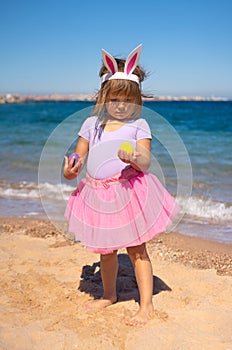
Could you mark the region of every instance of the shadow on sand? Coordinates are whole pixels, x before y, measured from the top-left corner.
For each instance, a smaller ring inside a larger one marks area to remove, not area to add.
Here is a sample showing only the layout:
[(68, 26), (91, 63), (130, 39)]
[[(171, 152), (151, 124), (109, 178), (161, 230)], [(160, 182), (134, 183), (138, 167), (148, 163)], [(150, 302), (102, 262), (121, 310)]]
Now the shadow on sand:
[[(134, 272), (134, 270), (129, 257), (127, 254), (118, 254), (118, 260), (119, 264), (117, 280), (117, 289), (118, 301), (134, 300), (139, 303), (139, 293)], [(96, 299), (101, 298), (103, 294), (103, 290), (101, 276), (100, 266), (100, 262), (97, 262), (92, 265), (87, 265), (83, 266), (80, 284), (78, 289), (82, 292), (88, 293)], [(153, 276), (153, 295), (158, 294), (163, 291), (171, 291), (171, 288), (163, 282), (159, 277)]]

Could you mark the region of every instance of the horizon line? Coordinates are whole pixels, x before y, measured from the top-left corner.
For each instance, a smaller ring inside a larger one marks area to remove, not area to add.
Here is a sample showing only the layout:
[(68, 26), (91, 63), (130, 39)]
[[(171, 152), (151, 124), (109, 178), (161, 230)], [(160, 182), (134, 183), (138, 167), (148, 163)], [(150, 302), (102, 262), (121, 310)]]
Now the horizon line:
[[(90, 102), (95, 100), (95, 94), (64, 94), (56, 93), (34, 94), (7, 93), (0, 93), (0, 104), (9, 103), (21, 103), (25, 102), (53, 101), (88, 101)], [(232, 98), (230, 98), (219, 96), (210, 96), (206, 97), (198, 95), (156, 95), (154, 96), (143, 97), (143, 101), (149, 102), (150, 101), (226, 101), (232, 101)]]

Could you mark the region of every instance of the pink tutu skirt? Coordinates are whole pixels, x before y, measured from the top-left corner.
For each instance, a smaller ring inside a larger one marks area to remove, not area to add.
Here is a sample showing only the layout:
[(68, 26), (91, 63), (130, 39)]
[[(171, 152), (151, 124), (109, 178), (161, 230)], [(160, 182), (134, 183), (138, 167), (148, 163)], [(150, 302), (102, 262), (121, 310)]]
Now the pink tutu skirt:
[(86, 178), (80, 182), (77, 188), (72, 194), (69, 199), (66, 210), (65, 215), (69, 222), (69, 231), (75, 234), (75, 239), (85, 245), (88, 250), (102, 254), (106, 254), (111, 253), (115, 250), (126, 247), (136, 246), (148, 241), (163, 231), (171, 224), (174, 217), (179, 209), (174, 199), (167, 191), (156, 177), (149, 173), (138, 172), (133, 168), (129, 166), (123, 170), (120, 174), (103, 180), (97, 180), (91, 177), (87, 174)]

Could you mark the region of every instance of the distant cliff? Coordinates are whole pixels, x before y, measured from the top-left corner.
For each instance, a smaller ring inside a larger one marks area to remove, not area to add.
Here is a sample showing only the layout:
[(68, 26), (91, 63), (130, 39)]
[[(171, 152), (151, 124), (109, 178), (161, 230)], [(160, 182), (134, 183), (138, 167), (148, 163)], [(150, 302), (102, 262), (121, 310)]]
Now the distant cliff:
[(6, 93), (8, 94), (1, 94), (0, 97), (0, 104), (7, 103), (23, 103), (47, 101), (93, 101), (94, 97), (93, 95), (62, 95), (58, 94), (40, 95), (28, 95), (12, 94)]
[[(0, 104), (19, 103), (50, 101), (94, 101), (94, 95), (86, 95), (82, 94), (78, 95), (62, 95), (58, 94), (42, 95), (29, 95), (11, 94), (8, 93), (0, 95)], [(153, 96), (155, 97), (144, 98), (144, 101), (228, 101), (228, 99), (223, 97), (217, 97), (211, 96), (213, 97), (190, 96)]]

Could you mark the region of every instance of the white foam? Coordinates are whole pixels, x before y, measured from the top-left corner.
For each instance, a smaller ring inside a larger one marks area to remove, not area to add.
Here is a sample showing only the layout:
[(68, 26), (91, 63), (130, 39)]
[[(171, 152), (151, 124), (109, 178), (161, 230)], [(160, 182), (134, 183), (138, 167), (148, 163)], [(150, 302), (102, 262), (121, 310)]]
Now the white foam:
[(183, 199), (179, 198), (177, 203), (182, 207), (186, 214), (192, 216), (204, 219), (207, 219), (214, 222), (232, 222), (232, 205), (217, 201), (213, 201), (212, 199), (206, 198), (197, 197), (191, 196), (187, 201)]
[(59, 200), (67, 200), (74, 189), (74, 187), (66, 184), (55, 184), (45, 183), (39, 185), (40, 195), (41, 196), (45, 198), (53, 198)]
[(0, 196), (7, 198), (19, 198), (26, 199), (24, 198), (36, 199), (40, 199), (41, 197), (50, 199), (63, 200), (67, 200), (70, 194), (74, 189), (75, 187), (64, 184), (53, 184), (49, 183), (37, 184), (33, 182), (29, 182), (23, 181), (16, 184), (14, 183), (8, 183), (4, 181), (0, 185)]
[[(4, 181), (0, 181), (0, 197), (24, 199), (28, 198), (38, 200), (42, 197), (44, 200), (67, 201), (71, 193), (74, 191), (75, 187), (64, 183), (57, 184), (47, 183), (38, 184), (33, 182), (28, 182), (24, 181), (17, 183), (11, 183)], [(199, 220), (221, 223), (219, 222), (232, 223), (232, 204), (228, 204), (203, 197), (192, 196), (188, 199), (179, 197), (177, 200), (179, 205), (182, 207), (183, 212), (187, 214), (192, 221)]]

